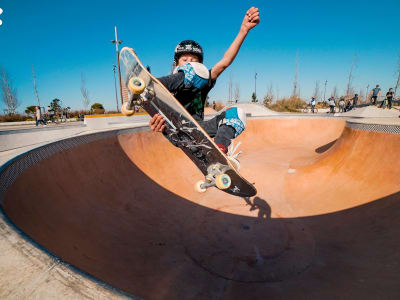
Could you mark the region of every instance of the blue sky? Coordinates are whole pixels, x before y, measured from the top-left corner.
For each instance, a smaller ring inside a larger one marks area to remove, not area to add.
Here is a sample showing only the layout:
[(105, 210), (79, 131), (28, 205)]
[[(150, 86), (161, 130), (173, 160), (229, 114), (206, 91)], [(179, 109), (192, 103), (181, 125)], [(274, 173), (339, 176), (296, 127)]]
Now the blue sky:
[[(0, 27), (0, 65), (6, 69), (18, 91), (18, 97), (21, 103), (18, 111), (23, 111), (26, 106), (36, 104), (32, 81), (31, 65), (35, 68), (41, 105), (48, 105), (53, 98), (60, 98), (64, 105), (77, 109), (83, 108), (80, 90), (81, 73), (84, 74), (92, 103), (101, 102), (107, 110), (116, 110), (112, 65), (115, 60), (115, 46), (109, 42), (114, 38), (114, 26), (118, 26), (119, 39), (123, 40), (123, 46), (133, 47), (145, 65), (150, 65), (154, 76), (164, 76), (170, 71), (174, 49), (179, 40), (194, 39), (202, 45), (205, 52), (205, 64), (210, 68), (220, 60), (237, 33), (246, 10), (252, 6), (259, 7), (261, 22), (247, 37), (235, 61), (219, 78), (215, 88), (209, 93), (211, 100), (227, 101), (229, 77), (233, 77), (233, 85), (240, 84), (240, 101), (247, 101), (254, 90), (254, 73), (257, 72), (257, 95), (262, 98), (266, 93), (269, 85), (273, 84), (275, 96), (279, 90), (279, 97), (289, 96), (292, 91), (297, 51), (299, 56), (299, 84), (302, 98), (310, 99), (317, 80), (322, 88), (327, 79), (327, 95), (335, 85), (340, 93), (344, 93), (351, 64), (357, 53), (357, 65), (354, 71), (353, 85), (357, 91), (379, 83), (384, 91), (395, 84), (400, 42), (399, 24), (396, 18), (400, 10), (400, 1), (379, 1), (372, 5), (364, 1), (213, 1), (209, 0), (184, 2), (166, 1), (29, 1), (1, 0), (0, 7), (4, 10), (0, 17), (3, 23)], [(0, 108), (5, 108), (2, 102)]]

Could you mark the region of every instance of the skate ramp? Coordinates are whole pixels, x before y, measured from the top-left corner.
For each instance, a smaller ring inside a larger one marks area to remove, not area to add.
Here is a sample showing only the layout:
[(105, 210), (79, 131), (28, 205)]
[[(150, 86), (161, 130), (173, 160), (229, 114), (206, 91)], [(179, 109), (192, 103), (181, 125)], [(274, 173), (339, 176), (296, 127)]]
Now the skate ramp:
[(1, 205), (9, 219), (33, 240), (58, 257), (90, 275), (136, 297), (147, 299), (335, 299), (342, 298), (357, 299), (398, 298), (400, 294), (398, 283), (400, 272), (400, 201), (399, 162), (396, 149), (400, 149), (400, 134), (348, 128), (344, 120), (320, 119), (265, 119), (249, 121), (247, 129), (240, 137), (242, 144), (241, 173), (257, 187), (258, 196), (243, 200), (212, 188), (204, 194), (195, 193), (193, 184), (204, 177), (187, 157), (161, 135), (145, 130), (117, 131), (94, 135), (84, 140), (72, 139), (47, 146), (17, 159), (2, 172), (2, 179), (12, 177), (1, 199)]
[(396, 107), (392, 107), (392, 109), (385, 108), (385, 109), (381, 108), (371, 105), (350, 110), (350, 111), (342, 113), (335, 113), (335, 116), (355, 117), (362, 118), (398, 118), (400, 114), (399, 109)]
[[(268, 116), (279, 115), (280, 113), (269, 109), (263, 105), (262, 104), (252, 103), (238, 103), (233, 105), (241, 108), (245, 111), (247, 115), (253, 117)], [(228, 105), (227, 108), (229, 107)]]
[(204, 110), (204, 115), (213, 115), (218, 113), (216, 110), (211, 107), (205, 107)]

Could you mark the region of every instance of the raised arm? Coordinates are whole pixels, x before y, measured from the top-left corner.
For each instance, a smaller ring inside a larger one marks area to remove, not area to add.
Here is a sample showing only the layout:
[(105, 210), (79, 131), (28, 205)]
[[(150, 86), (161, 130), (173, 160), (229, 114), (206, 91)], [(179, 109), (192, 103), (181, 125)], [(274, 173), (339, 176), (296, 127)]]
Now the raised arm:
[(220, 74), (232, 63), (238, 53), (241, 46), (249, 31), (253, 28), (259, 24), (259, 13), (258, 8), (252, 7), (246, 12), (246, 14), (241, 25), (240, 31), (233, 42), (225, 53), (223, 58), (212, 68), (211, 72), (211, 76), (212, 80), (217, 79)]

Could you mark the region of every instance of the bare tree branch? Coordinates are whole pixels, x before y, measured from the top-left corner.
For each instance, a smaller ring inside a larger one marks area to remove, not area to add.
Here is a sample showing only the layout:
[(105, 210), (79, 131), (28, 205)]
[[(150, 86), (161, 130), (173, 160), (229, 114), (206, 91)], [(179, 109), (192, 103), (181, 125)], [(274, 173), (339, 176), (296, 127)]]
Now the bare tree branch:
[(337, 97), (337, 86), (335, 85), (332, 91), (331, 96), (332, 97), (336, 99)]
[(316, 100), (320, 99), (320, 90), (319, 81), (316, 81), (315, 83), (315, 87), (313, 96)]
[(87, 111), (89, 111), (88, 110), (90, 103), (89, 93), (87, 89), (86, 88), (86, 84), (85, 79), (83, 73), (81, 73), (81, 93), (83, 97), (83, 102), (84, 110)]
[(268, 88), (267, 94), (264, 97), (263, 105), (268, 106), (272, 104), (274, 98), (273, 85), (272, 83), (271, 83)]
[(234, 93), (234, 97), (235, 103), (238, 103), (240, 100), (240, 86), (238, 82), (235, 86)]
[(0, 67), (0, 83), (2, 94), (2, 99), (4, 103), (7, 107), (9, 115), (10, 114), (15, 114), (17, 108), (20, 104), (18, 100), (16, 88), (13, 87), (12, 82), (4, 68)]
[(396, 93), (400, 83), (400, 50), (398, 53), (398, 58), (397, 73), (398, 73), (397, 75), (397, 79), (394, 91), (394, 98), (396, 97)]
[(229, 83), (229, 89), (228, 94), (229, 92), (228, 100), (228, 104), (232, 104), (233, 101), (232, 96), (233, 96), (232, 93), (232, 75), (230, 72)]
[(293, 84), (293, 91), (292, 96), (293, 98), (297, 98), (299, 93), (298, 92), (298, 52), (296, 52), (296, 65), (295, 76)]
[(354, 56), (350, 70), (348, 78), (348, 81), (346, 91), (346, 98), (350, 98), (354, 94), (354, 90), (352, 86), (353, 78), (354, 80), (353, 71), (356, 66), (357, 62), (357, 52)]
[(33, 79), (34, 91), (37, 98), (39, 108), (40, 106), (40, 101), (37, 89), (36, 80), (36, 76), (35, 74), (33, 64), (32, 67), (32, 73)]

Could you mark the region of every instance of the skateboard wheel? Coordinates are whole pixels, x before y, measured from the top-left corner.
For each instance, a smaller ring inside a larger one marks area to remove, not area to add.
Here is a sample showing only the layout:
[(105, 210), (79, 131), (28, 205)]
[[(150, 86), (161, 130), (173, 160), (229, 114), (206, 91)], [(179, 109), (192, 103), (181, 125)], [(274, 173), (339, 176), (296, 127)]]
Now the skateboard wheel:
[(135, 109), (130, 109), (129, 104), (129, 102), (124, 102), (121, 109), (122, 114), (126, 116), (130, 116), (134, 115), (135, 111)]
[(129, 90), (130, 90), (132, 94), (141, 94), (144, 90), (146, 86), (144, 80), (138, 77), (133, 77), (129, 80), (128, 84)]
[(229, 176), (226, 174), (221, 174), (216, 177), (216, 184), (217, 188), (218, 188), (222, 190), (229, 188), (231, 184), (231, 180)]
[(202, 193), (206, 192), (206, 188), (201, 187), (205, 184), (205, 182), (200, 180), (201, 181), (198, 181), (195, 185), (195, 190), (200, 193)]

